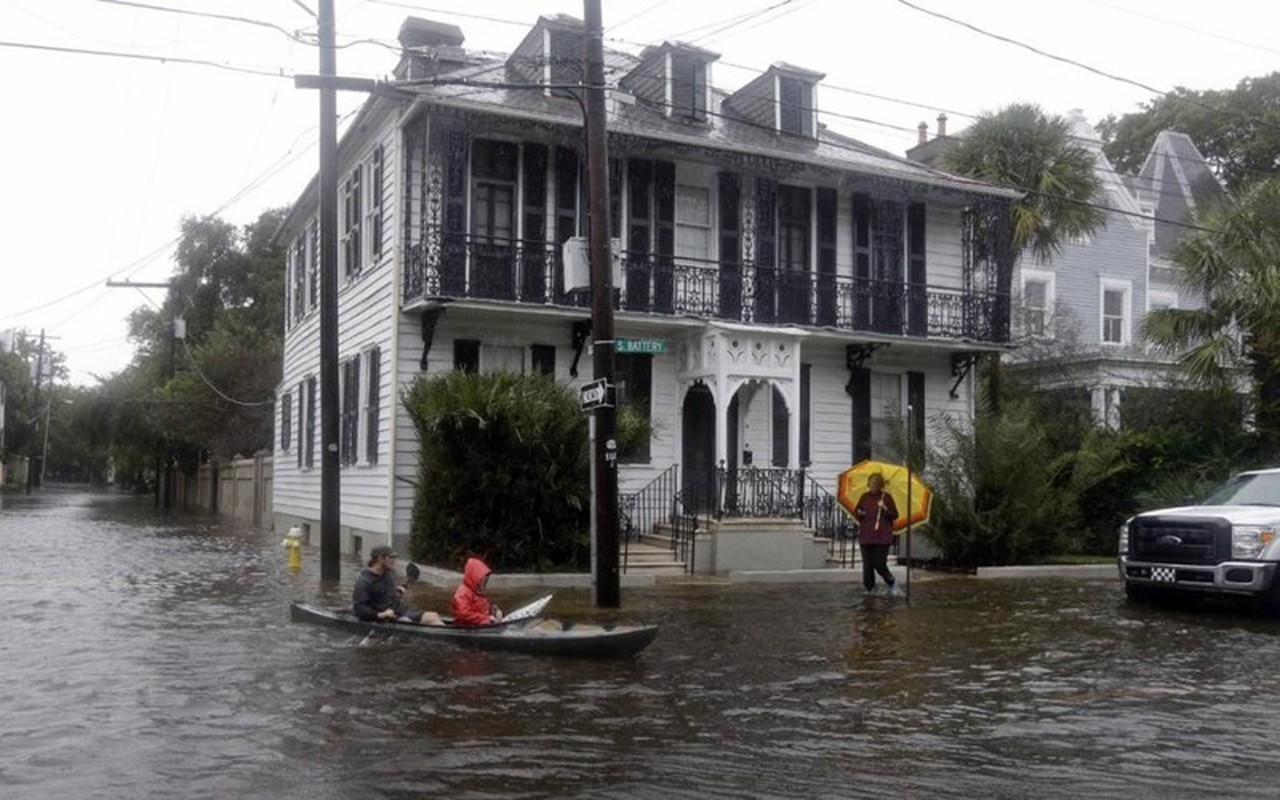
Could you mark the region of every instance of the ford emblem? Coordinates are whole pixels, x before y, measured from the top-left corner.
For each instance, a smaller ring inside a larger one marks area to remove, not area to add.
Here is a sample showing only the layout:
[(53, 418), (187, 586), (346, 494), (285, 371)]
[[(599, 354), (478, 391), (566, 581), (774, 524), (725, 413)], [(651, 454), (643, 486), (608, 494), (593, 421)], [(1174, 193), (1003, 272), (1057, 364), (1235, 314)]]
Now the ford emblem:
[(1179, 546), (1183, 544), (1183, 540), (1178, 536), (1171, 534), (1167, 534), (1159, 537), (1156, 541), (1157, 544), (1163, 546)]

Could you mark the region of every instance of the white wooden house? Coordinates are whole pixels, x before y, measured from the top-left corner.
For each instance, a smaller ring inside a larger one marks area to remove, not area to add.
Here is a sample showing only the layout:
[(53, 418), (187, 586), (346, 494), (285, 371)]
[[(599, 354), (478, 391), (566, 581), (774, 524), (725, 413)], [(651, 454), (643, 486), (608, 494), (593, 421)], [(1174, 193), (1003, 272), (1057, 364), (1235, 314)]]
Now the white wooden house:
[[(711, 81), (716, 53), (668, 41), (635, 55), (606, 51), (610, 201), (619, 401), (648, 410), (654, 431), (648, 445), (622, 455), (619, 480), (625, 524), (634, 523), (635, 499), (659, 483), (672, 483), (687, 507), (729, 514), (796, 516), (801, 495), (813, 501), (835, 491), (836, 474), (861, 458), (885, 455), (891, 422), (905, 419), (916, 436), (925, 436), (938, 415), (971, 418), (975, 357), (1008, 346), (1013, 253), (1008, 251), (1007, 206), (1015, 193), (940, 172), (834, 133), (820, 123), (821, 73), (777, 63), (737, 91), (723, 92)], [(567, 16), (543, 16), (506, 58), (466, 51), (457, 27), (409, 18), (399, 32), (404, 54), (395, 73), (398, 94), (373, 94), (339, 142), (339, 346), (341, 365), (341, 517), (343, 550), (361, 550), (370, 540), (404, 545), (409, 533), (419, 442), (397, 394), (414, 377), (454, 369), (544, 371), (574, 386), (591, 380), (584, 182), (584, 110), (571, 87), (580, 83), (583, 23)], [(279, 388), (273, 508), (278, 526), (319, 524), (317, 200), (313, 180), (279, 234), (290, 245), (283, 379)], [(761, 479), (783, 490), (766, 504), (747, 490)]]

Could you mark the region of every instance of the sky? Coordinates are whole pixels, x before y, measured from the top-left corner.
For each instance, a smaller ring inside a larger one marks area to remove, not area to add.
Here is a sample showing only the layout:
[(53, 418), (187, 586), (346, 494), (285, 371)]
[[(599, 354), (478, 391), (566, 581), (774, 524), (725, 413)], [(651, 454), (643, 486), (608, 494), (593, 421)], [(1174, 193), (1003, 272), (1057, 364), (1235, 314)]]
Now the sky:
[[(294, 203), (317, 168), (318, 96), (294, 85), (293, 76), (318, 72), (313, 0), (0, 0), (0, 149), (5, 187), (0, 193), (0, 226), (5, 252), (0, 263), (0, 338), (9, 329), (47, 335), (50, 346), (65, 355), (72, 384), (91, 386), (128, 366), (133, 354), (126, 319), (135, 308), (162, 303), (164, 290), (107, 286), (108, 282), (163, 283), (174, 273), (173, 254), (183, 217), (214, 215), (238, 225), (249, 224), (267, 209)], [(837, 131), (899, 154), (915, 144), (920, 121), (934, 133), (938, 113), (947, 113), (949, 134), (1013, 102), (1033, 102), (1054, 115), (1080, 109), (1089, 121), (1132, 112), (1172, 88), (1221, 89), (1280, 69), (1280, 46), (1269, 44), (1280, 27), (1280, 3), (1251, 0), (1076, 0), (1070, 3), (990, 0), (602, 0), (606, 47), (633, 52), (668, 39), (688, 42), (721, 54), (711, 73), (715, 86), (732, 92), (778, 60), (826, 74), (817, 95), (822, 122)], [(542, 13), (584, 14), (582, 0), (335, 0), (339, 75), (387, 78), (398, 60), (397, 32), (407, 15), (457, 24), (468, 48), (508, 53)], [(338, 98), (339, 119), (349, 119), (364, 97), (344, 92)]]

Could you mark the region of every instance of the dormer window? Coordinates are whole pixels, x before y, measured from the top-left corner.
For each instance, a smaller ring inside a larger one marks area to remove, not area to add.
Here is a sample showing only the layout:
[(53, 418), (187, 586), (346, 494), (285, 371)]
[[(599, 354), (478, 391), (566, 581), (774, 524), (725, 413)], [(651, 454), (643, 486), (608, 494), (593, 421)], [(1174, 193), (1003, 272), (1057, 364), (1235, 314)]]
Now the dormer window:
[(586, 82), (582, 70), (583, 47), (581, 36), (571, 30), (548, 30), (546, 77), (550, 85), (549, 94), (562, 97), (574, 97), (573, 91), (565, 88), (554, 88), (569, 85), (580, 85)]
[(816, 116), (817, 112), (816, 86), (825, 76), (820, 73), (777, 62), (764, 73), (734, 93), (722, 103), (722, 113), (753, 125), (780, 133), (813, 139), (817, 136)]
[(705, 122), (707, 116), (707, 63), (689, 53), (671, 53), (670, 61), (672, 88), (671, 115)]
[(575, 97), (576, 89), (586, 81), (583, 71), (584, 37), (585, 27), (581, 20), (565, 15), (541, 16), (538, 22), (508, 59), (506, 65), (513, 82), (537, 84), (547, 87), (543, 90), (547, 96)]
[(710, 104), (711, 64), (719, 58), (719, 54), (682, 43), (665, 42), (661, 45), (647, 48), (641, 54), (639, 64), (619, 81), (619, 87), (625, 92), (633, 94), (640, 104), (672, 119), (705, 123), (709, 117)]
[(779, 75), (778, 80), (778, 129), (785, 133), (812, 138), (814, 134), (814, 120), (813, 85), (797, 78)]

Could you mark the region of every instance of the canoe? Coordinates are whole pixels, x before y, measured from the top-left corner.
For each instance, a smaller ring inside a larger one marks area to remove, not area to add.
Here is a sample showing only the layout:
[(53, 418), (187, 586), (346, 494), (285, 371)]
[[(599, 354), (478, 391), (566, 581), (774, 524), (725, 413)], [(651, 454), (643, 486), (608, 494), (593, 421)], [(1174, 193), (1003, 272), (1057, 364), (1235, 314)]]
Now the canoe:
[(437, 626), (395, 622), (367, 622), (359, 620), (349, 608), (328, 608), (296, 602), (291, 605), (291, 621), (326, 625), (360, 635), (372, 635), (385, 638), (398, 637), (442, 642), (469, 648), (518, 652), (532, 654), (603, 658), (628, 656), (637, 653), (651, 643), (658, 631), (657, 625), (627, 624), (609, 624), (603, 625), (563, 622), (535, 617), (481, 627), (462, 627), (446, 624)]

